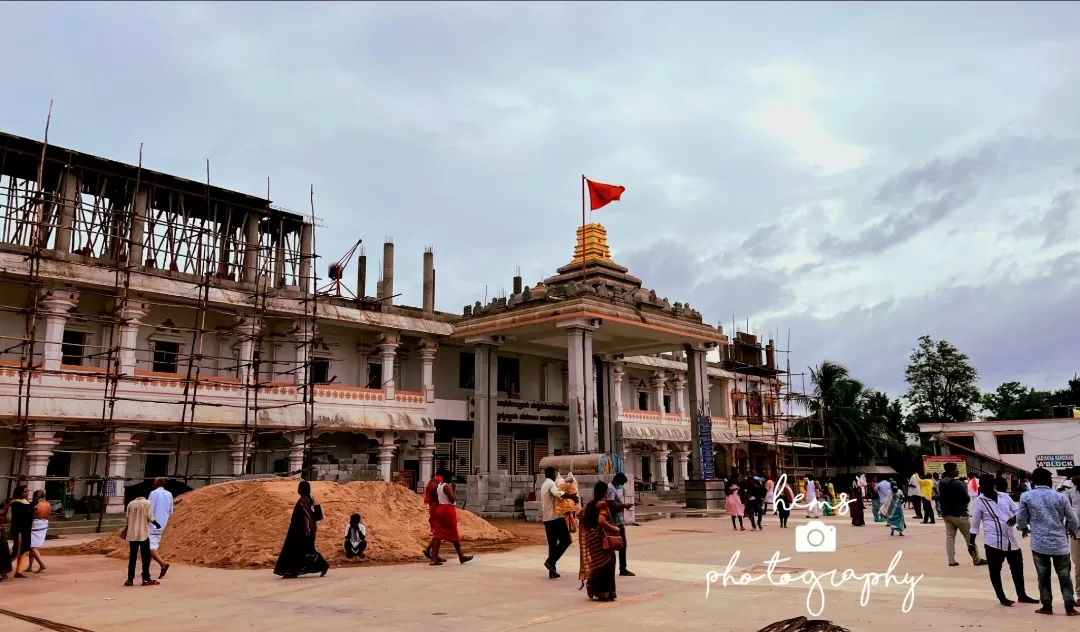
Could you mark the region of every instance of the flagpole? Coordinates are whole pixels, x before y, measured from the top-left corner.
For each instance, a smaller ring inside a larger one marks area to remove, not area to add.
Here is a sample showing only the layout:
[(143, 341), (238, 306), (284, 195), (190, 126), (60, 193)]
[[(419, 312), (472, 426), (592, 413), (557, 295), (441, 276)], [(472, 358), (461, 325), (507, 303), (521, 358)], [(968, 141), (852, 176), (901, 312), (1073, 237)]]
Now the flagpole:
[[(583, 418), (585, 452), (588, 453), (588, 438), (591, 431), (589, 427), (591, 422), (588, 415), (588, 383), (591, 378), (588, 368), (590, 358), (586, 358), (585, 330), (583, 330), (582, 341), (582, 348), (583, 370), (582, 376), (583, 388), (583, 399), (580, 413)], [(586, 245), (585, 241), (586, 233), (586, 177), (582, 173), (582, 221), (581, 244), (582, 268), (582, 285), (584, 289), (587, 274), (586, 261)]]

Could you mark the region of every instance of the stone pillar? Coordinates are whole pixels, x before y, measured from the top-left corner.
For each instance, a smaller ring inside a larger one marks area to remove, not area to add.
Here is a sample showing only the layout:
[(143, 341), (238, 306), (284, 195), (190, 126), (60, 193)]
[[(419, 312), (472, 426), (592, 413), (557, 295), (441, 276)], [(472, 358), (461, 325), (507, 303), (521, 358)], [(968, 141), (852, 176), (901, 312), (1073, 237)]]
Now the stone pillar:
[(60, 371), (62, 358), (62, 344), (65, 327), (69, 312), (78, 302), (78, 293), (65, 290), (45, 290), (39, 303), (44, 311), (45, 331), (43, 349), (43, 366), (46, 371)]
[(358, 370), (356, 381), (356, 386), (363, 388), (368, 388), (369, 364), (369, 358), (371, 351), (370, 345), (363, 343), (357, 343), (356, 348)]
[(667, 461), (670, 454), (667, 442), (659, 442), (658, 449), (654, 454), (656, 465), (656, 474), (655, 479), (657, 483), (657, 489), (661, 491), (669, 489), (667, 474)]
[(68, 171), (63, 174), (60, 186), (59, 197), (59, 215), (55, 248), (58, 252), (69, 253), (71, 249), (73, 219), (75, 210), (81, 207), (81, 201), (77, 176), (72, 171)]
[(422, 363), (422, 385), (425, 396), (425, 402), (430, 404), (435, 402), (435, 389), (433, 371), (433, 366), (437, 345), (432, 341), (425, 341), (420, 349), (420, 355)]
[(136, 194), (134, 207), (132, 211), (129, 238), (128, 256), (127, 260), (130, 265), (141, 266), (145, 264), (143, 253), (143, 243), (149, 204), (149, 194), (146, 188), (140, 188)]
[(45, 488), (45, 477), (47, 473), (48, 464), (55, 447), (62, 441), (58, 436), (61, 428), (49, 426), (33, 427), (27, 435), (24, 446), (28, 464), (28, 478), (27, 487), (31, 493)]
[(122, 305), (118, 307), (121, 323), (119, 327), (119, 375), (134, 375), (137, 364), (136, 350), (139, 325), (149, 311), (149, 304), (138, 302), (130, 302), (126, 305)]
[(379, 347), (382, 364), (382, 386), (385, 400), (390, 401), (395, 400), (395, 387), (394, 374), (397, 349), (400, 344), (400, 337), (396, 334), (389, 334), (383, 334)]
[(673, 381), (672, 410), (673, 414), (681, 417), (686, 415), (686, 408), (684, 402), (686, 382), (685, 378), (681, 375), (677, 375)]
[(473, 447), (472, 466), (474, 472), (489, 473), (497, 470), (497, 421), (496, 417), (497, 385), (497, 347), (489, 338), (470, 341), (474, 344)]
[(595, 388), (592, 343), (592, 329), (581, 326), (569, 326), (567, 330), (568, 356), (567, 364), (568, 374), (568, 383), (567, 387), (569, 411), (570, 451), (575, 452), (596, 452), (598, 448), (598, 441), (594, 419)]
[(663, 371), (656, 372), (651, 380), (651, 385), (653, 388), (653, 395), (655, 403), (655, 409), (659, 412), (661, 421), (665, 418), (664, 402), (663, 401), (665, 381), (665, 375)]
[[(707, 456), (711, 456), (712, 442), (711, 414), (708, 392), (708, 378), (706, 356), (706, 349), (686, 344), (686, 351), (688, 371), (689, 407), (693, 461), (693, 470), (690, 477), (695, 480), (712, 479), (717, 478), (711, 467), (702, 472), (703, 458), (703, 451), (708, 450)], [(698, 415), (709, 421), (699, 424)]]
[(305, 443), (307, 438), (305, 432), (295, 432), (291, 442), (288, 460), (288, 468), (290, 476), (299, 476), (303, 478), (308, 478), (302, 470), (304, 469)]
[(279, 234), (275, 243), (273, 288), (282, 288), (286, 285), (285, 280), (285, 247), (283, 237)]
[(676, 459), (675, 476), (676, 480), (674, 482), (678, 488), (685, 488), (685, 481), (689, 479), (689, 466), (690, 452), (687, 446), (680, 444), (678, 450), (675, 454)]
[(434, 456), (435, 451), (434, 438), (434, 433), (425, 433), (423, 441), (418, 447), (419, 457), (419, 474), (418, 489), (423, 489), (426, 484), (433, 476)]
[(106, 513), (124, 513), (125, 509), (124, 500), (124, 492), (127, 463), (131, 452), (138, 442), (133, 439), (133, 432), (127, 431), (115, 430), (111, 433), (105, 485), (107, 498), (106, 507)]
[(383, 481), (389, 482), (391, 479), (393, 462), (397, 445), (393, 444), (394, 438), (394, 433), (388, 432), (383, 434), (379, 448), (379, 453), (378, 457), (381, 477)]

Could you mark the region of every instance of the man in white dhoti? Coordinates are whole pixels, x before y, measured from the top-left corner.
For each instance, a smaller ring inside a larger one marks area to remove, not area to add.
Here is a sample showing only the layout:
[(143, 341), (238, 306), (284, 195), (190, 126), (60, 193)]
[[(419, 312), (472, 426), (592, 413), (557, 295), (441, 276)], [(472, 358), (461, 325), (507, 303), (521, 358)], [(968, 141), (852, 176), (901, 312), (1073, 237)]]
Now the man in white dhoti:
[(807, 474), (806, 479), (806, 500), (808, 504), (808, 509), (807, 518), (816, 518), (820, 516), (820, 506), (818, 499), (819, 485), (812, 474)]
[(30, 560), (26, 571), (31, 571), (35, 561), (38, 565), (38, 574), (46, 569), (40, 554), (40, 549), (45, 543), (50, 517), (52, 510), (51, 504), (47, 501), (43, 490), (34, 491), (32, 505), (33, 511), (33, 520), (31, 524), (30, 545)]
[(158, 579), (163, 579), (169, 568), (169, 564), (165, 563), (158, 552), (161, 536), (173, 511), (173, 495), (163, 487), (168, 479), (158, 477), (155, 481), (155, 488), (150, 494), (148, 499), (151, 505), (151, 514), (158, 526), (151, 526), (149, 534), (149, 545), (151, 558), (158, 563), (161, 569)]

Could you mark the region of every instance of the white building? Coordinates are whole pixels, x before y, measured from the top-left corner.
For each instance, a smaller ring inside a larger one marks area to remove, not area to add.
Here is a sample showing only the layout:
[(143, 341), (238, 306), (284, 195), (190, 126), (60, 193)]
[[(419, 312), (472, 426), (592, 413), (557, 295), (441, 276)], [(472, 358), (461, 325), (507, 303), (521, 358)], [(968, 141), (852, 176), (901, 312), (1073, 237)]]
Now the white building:
[(106, 495), (109, 512), (123, 509), (123, 486), (162, 475), (184, 478), (192, 487), (247, 474), (299, 472), (319, 478), (348, 479), (365, 476), (425, 481), (436, 464), (462, 476), (532, 474), (545, 455), (605, 451), (623, 456), (627, 473), (663, 490), (700, 476), (701, 457), (693, 458), (695, 431), (710, 433), (703, 441), (721, 474), (733, 467), (772, 472), (784, 467), (781, 396), (774, 346), (742, 333), (733, 341), (688, 306), (662, 299), (610, 259), (603, 226), (580, 229), (574, 258), (555, 275), (528, 289), (516, 278), (513, 296), (465, 307), (461, 316), (436, 312), (434, 256), (425, 251), (423, 307), (393, 306), (394, 246), (385, 243), (376, 297), (366, 297), (366, 257), (359, 260), (358, 300), (317, 288), (312, 225), (306, 217), (274, 207), (263, 199), (8, 135), (0, 139), (0, 476), (57, 494), (67, 479), (76, 479), (76, 497)]
[(985, 470), (992, 472), (996, 462), (1029, 474), (1038, 467), (1046, 467), (1058, 480), (1066, 475), (1065, 470), (1072, 467), (1080, 450), (1080, 420), (1069, 418), (1054, 419), (989, 421), (978, 421), (954, 423), (920, 423), (920, 433), (930, 434), (939, 446), (940, 454), (982, 457), (987, 461)]

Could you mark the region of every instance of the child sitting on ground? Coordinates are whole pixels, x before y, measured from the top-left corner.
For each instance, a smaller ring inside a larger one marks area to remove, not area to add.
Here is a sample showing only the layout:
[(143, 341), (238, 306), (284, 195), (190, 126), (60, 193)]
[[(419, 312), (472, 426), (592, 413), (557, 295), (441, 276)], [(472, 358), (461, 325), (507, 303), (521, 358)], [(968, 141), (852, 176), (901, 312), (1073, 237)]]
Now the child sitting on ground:
[(350, 523), (347, 528), (345, 536), (345, 550), (346, 558), (350, 559), (356, 557), (360, 559), (364, 559), (364, 552), (367, 546), (366, 537), (366, 526), (362, 523), (360, 514), (355, 513), (350, 516)]

